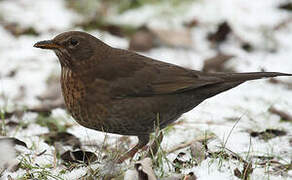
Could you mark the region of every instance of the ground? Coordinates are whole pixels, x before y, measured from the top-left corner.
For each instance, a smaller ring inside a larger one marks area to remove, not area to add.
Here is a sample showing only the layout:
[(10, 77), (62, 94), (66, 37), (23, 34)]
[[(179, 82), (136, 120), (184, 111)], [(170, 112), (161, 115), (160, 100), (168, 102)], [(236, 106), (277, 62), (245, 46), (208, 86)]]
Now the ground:
[[(90, 130), (80, 126), (66, 112), (63, 105), (58, 81), (60, 66), (55, 55), (51, 52), (33, 48), (33, 44), (41, 40), (50, 39), (62, 32), (70, 30), (84, 30), (114, 47), (144, 50), (140, 53), (152, 58), (198, 70), (234, 71), (238, 72), (263, 71), (292, 72), (292, 21), (291, 2), (282, 0), (259, 0), (255, 1), (233, 0), (218, 0), (214, 1), (202, 0), (167, 1), (155, 2), (150, 0), (136, 1), (132, 4), (127, 1), (102, 1), (86, 0), (83, 4), (64, 0), (21, 0), (17, 1), (3, 0), (0, 3), (0, 68), (0, 107), (1, 113), (0, 132), (2, 136), (0, 154), (0, 179), (75, 179), (83, 177), (98, 179), (109, 175), (122, 179), (133, 178), (134, 166), (141, 154), (137, 155), (133, 160), (120, 165), (113, 164), (108, 158), (116, 154), (118, 150), (123, 152), (137, 143), (136, 137), (127, 137)], [(221, 179), (292, 179), (292, 108), (291, 77), (282, 77), (271, 80), (259, 80), (245, 83), (233, 89), (205, 101), (164, 130), (164, 138), (157, 156), (150, 158), (156, 178), (165, 179), (177, 176), (177, 178), (196, 176), (198, 180)], [(65, 153), (74, 148), (75, 152), (81, 149), (96, 155), (98, 161), (88, 162), (75, 162)], [(214, 57), (211, 62), (220, 62), (210, 67), (206, 67), (207, 60)], [(220, 55), (226, 60), (217, 60)]]

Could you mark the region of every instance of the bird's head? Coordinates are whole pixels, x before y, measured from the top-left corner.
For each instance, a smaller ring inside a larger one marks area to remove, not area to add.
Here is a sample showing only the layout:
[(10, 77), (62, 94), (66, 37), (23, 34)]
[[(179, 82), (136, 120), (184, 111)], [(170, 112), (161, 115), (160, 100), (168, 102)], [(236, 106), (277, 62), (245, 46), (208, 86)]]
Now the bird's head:
[(108, 46), (93, 36), (87, 33), (78, 31), (68, 31), (70, 32), (65, 32), (58, 35), (51, 40), (47, 40), (38, 42), (33, 46), (37, 48), (48, 49), (53, 50), (58, 57), (61, 65), (72, 69), (82, 65), (88, 63), (88, 61), (92, 60), (94, 56), (101, 53), (96, 54), (95, 52)]

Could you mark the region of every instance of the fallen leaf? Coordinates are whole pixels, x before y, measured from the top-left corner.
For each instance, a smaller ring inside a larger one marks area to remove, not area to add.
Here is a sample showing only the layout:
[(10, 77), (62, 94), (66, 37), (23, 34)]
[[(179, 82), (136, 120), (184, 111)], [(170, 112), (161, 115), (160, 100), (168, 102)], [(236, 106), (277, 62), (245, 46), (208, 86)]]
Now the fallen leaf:
[(234, 70), (230, 69), (229, 69), (224, 66), (226, 62), (227, 62), (235, 56), (231, 55), (229, 55), (220, 53), (215, 56), (207, 59), (204, 61), (204, 65), (202, 71), (207, 72), (234, 72)]
[(147, 51), (154, 47), (154, 41), (155, 37), (153, 33), (145, 26), (142, 26), (137, 32), (136, 31), (132, 37), (131, 37), (128, 50), (141, 51)]
[(9, 73), (4, 76), (11, 78), (15, 77), (15, 76), (17, 73), (17, 69), (12, 69), (14, 70), (11, 70), (8, 72)]
[(13, 127), (17, 127), (19, 124), (19, 122), (11, 121), (7, 121), (5, 125), (6, 126)]
[(81, 148), (81, 143), (79, 139), (77, 137), (70, 133), (66, 132), (49, 132), (51, 133), (47, 133), (40, 135), (45, 138), (45, 142), (51, 145), (52, 145), (56, 142), (59, 142), (63, 144), (64, 145), (68, 145), (73, 147), (73, 149), (80, 148)]
[(241, 179), (242, 175), (239, 169), (237, 168), (235, 168), (234, 171), (233, 171), (235, 176)]
[(250, 132), (250, 135), (253, 137), (259, 137), (260, 139), (267, 140), (274, 138), (278, 136), (283, 136), (287, 134), (286, 132), (282, 130), (272, 129), (266, 129), (265, 131), (259, 132), (254, 131)]
[(283, 111), (275, 108), (276, 107), (270, 107), (269, 110), (270, 113), (275, 114), (279, 116), (280, 116), (281, 120), (283, 121), (287, 121), (292, 122), (292, 116), (286, 112)]
[(141, 26), (131, 38), (129, 46), (129, 50), (145, 51), (149, 50), (154, 47), (159, 46), (165, 46), (183, 48), (191, 48), (192, 46), (192, 38), (190, 30), (186, 29), (175, 30), (171, 29), (166, 29), (152, 28), (145, 26)]
[(12, 117), (15, 113), (15, 111), (13, 112), (1, 112), (1, 117), (2, 115), (1, 119), (8, 119)]
[(0, 142), (9, 142), (13, 144), (14, 145), (18, 145), (23, 146), (27, 148), (27, 147), (26, 143), (20, 140), (13, 137), (1, 137), (0, 140)]
[(195, 18), (194, 18), (188, 22), (185, 22), (183, 25), (188, 28), (192, 28), (198, 26), (199, 22), (199, 20)]
[(165, 178), (160, 179), (162, 180), (184, 180), (182, 179), (186, 176), (183, 174), (173, 174)]
[(197, 141), (202, 142), (207, 142), (207, 141), (215, 138), (215, 136), (213, 135), (206, 135), (208, 136), (203, 135), (205, 136), (200, 136), (190, 141), (180, 144), (179, 144), (176, 146), (166, 150), (165, 152), (168, 153), (166, 154), (172, 153), (178, 150), (185, 148), (189, 146), (195, 142)]
[(182, 179), (184, 180), (197, 180), (197, 179), (196, 175), (192, 172), (191, 172)]
[(243, 42), (241, 45), (241, 48), (247, 52), (251, 52), (255, 49), (254, 48), (251, 44), (247, 42)]
[(83, 163), (88, 164), (93, 162), (97, 160), (97, 156), (93, 153), (88, 151), (84, 151), (80, 150), (76, 151), (69, 151), (69, 150), (65, 152), (60, 156), (62, 160), (66, 161), (64, 162), (79, 163)]
[(216, 31), (217, 32), (211, 33), (209, 33), (208, 36), (208, 40), (213, 43), (215, 44), (219, 44), (223, 42), (227, 39), (227, 37), (232, 31), (232, 30), (229, 24), (225, 21), (218, 25), (218, 27)]
[(274, 78), (270, 78), (269, 81), (269, 82), (273, 84), (277, 84), (282, 85), (288, 89), (290, 89), (291, 91), (292, 87), (292, 82), (288, 82), (284, 81)]
[(15, 138), (5, 137), (3, 137), (1, 138), (0, 139), (0, 179), (3, 172), (7, 170), (12, 172), (16, 170), (18, 165), (19, 165), (19, 161), (20, 160), (16, 159), (16, 148), (14, 147), (16, 144), (27, 147), (25, 146), (27, 145), (23, 142)]
[(172, 47), (191, 48), (192, 46), (192, 39), (191, 32), (188, 30), (180, 30), (164, 29), (160, 29), (150, 28), (150, 30), (157, 38), (158, 44), (164, 45)]
[(150, 158), (146, 158), (136, 162), (134, 165), (134, 169), (135, 170), (131, 169), (125, 172), (124, 180), (137, 180), (135, 179), (142, 180), (155, 180), (157, 179), (152, 168), (153, 168), (151, 159)]
[(272, 156), (258, 156), (254, 155), (256, 156), (252, 156), (252, 158), (256, 158), (260, 160), (264, 160), (265, 161), (274, 159), (274, 157)]
[(136, 162), (134, 166), (135, 166), (136, 172), (137, 170), (139, 180), (156, 180), (156, 179), (153, 169), (152, 169), (153, 167), (151, 158), (146, 158)]
[(189, 156), (190, 155), (183, 152), (180, 152), (177, 156), (173, 161), (173, 163), (175, 166), (175, 172), (178, 173), (182, 173), (182, 172), (185, 168), (189, 168), (193, 166), (195, 164), (192, 162), (192, 158)]
[(292, 3), (290, 2), (286, 2), (288, 3), (284, 3), (279, 6), (279, 9), (290, 11), (292, 11)]
[(110, 22), (107, 22), (100, 18), (94, 17), (86, 21), (84, 21), (75, 25), (76, 26), (82, 27), (82, 29), (87, 30), (94, 30), (98, 29), (102, 31), (105, 31), (115, 36), (122, 37), (128, 36), (134, 33), (137, 29), (135, 26), (119, 24), (115, 24)]
[(4, 23), (6, 24), (2, 24), (4, 28), (12, 34), (17, 37), (23, 35), (30, 35), (37, 36), (40, 34), (33, 28), (35, 27), (22, 27), (18, 24), (16, 23)]
[(204, 159), (205, 161), (206, 156), (205, 155), (205, 149), (204, 145), (200, 142), (196, 142), (192, 143), (190, 147), (191, 151), (191, 154), (193, 158), (196, 162), (198, 164), (200, 164)]

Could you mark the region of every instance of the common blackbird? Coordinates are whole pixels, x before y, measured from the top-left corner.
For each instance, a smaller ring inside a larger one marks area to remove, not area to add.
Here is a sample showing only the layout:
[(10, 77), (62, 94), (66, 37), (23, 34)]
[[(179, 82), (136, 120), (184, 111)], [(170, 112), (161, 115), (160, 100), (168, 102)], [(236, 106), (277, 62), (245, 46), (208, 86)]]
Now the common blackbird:
[(88, 33), (76, 31), (70, 31), (59, 34), (51, 40), (37, 42), (34, 47), (53, 50), (58, 57), (61, 65), (61, 83), (62, 91), (67, 109), (78, 123), (88, 128), (106, 132), (124, 135), (131, 135), (138, 136), (138, 144), (125, 155), (120, 158), (120, 162), (133, 155), (149, 142), (149, 134), (154, 131), (155, 127), (163, 128), (176, 120), (184, 113), (192, 109), (206, 99), (237, 86), (246, 81), (267, 77), (286, 76), (291, 76), (292, 74), (273, 72), (229, 73), (210, 73), (202, 72), (185, 68), (146, 57), (131, 51), (114, 48), (104, 43)]

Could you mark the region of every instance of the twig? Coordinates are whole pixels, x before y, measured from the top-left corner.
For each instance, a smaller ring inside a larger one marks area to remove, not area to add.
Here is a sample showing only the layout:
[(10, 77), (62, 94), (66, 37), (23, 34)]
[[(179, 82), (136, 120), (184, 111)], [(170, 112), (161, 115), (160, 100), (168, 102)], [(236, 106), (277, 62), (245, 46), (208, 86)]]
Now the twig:
[(280, 118), (286, 121), (292, 122), (292, 116), (289, 114), (281, 110), (277, 109), (274, 107), (270, 107), (269, 110), (270, 113), (275, 114), (279, 116), (280, 116)]
[(204, 141), (212, 139), (216, 136), (213, 135), (209, 135), (205, 136), (201, 136), (194, 139), (188, 142), (180, 144), (176, 146), (165, 151), (167, 154), (172, 153), (180, 149), (182, 149), (189, 146), (195, 142), (200, 141)]
[(238, 157), (236, 158), (244, 163), (248, 164), (249, 163), (236, 153), (229, 149), (225, 147), (223, 148), (225, 149), (231, 153), (236, 157)]

